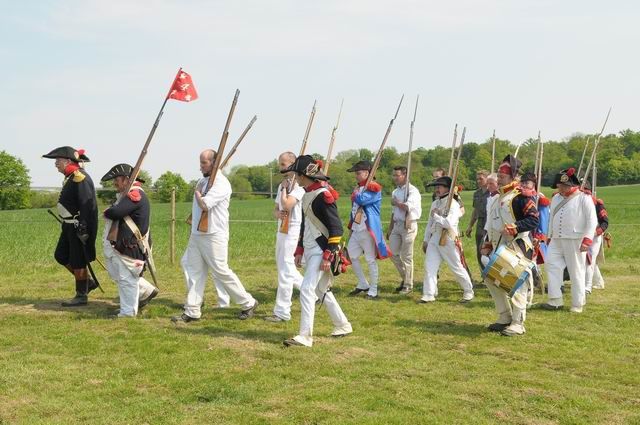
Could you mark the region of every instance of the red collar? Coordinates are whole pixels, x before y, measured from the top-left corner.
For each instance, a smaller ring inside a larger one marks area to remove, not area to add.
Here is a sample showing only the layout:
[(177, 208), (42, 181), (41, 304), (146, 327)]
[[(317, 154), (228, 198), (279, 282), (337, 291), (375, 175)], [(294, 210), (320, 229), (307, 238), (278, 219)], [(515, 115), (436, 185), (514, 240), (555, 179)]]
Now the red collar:
[(65, 177), (67, 177), (71, 174), (79, 169), (80, 167), (77, 163), (71, 162), (65, 167), (64, 172)]
[(576, 186), (571, 187), (571, 188), (566, 196), (561, 194), (561, 196), (565, 197), (565, 198), (570, 196), (574, 194), (574, 193), (580, 189), (578, 188), (580, 187)]
[(316, 190), (320, 188), (325, 187), (325, 182), (323, 181), (315, 181), (315, 182), (308, 186), (304, 188), (305, 192), (310, 192)]
[(514, 181), (512, 181), (512, 182), (506, 185), (499, 188), (499, 192), (504, 194), (509, 192), (516, 188), (518, 186), (518, 182)]
[(358, 186), (361, 187), (365, 186), (367, 182), (367, 180), (363, 180), (365, 181), (358, 182)]

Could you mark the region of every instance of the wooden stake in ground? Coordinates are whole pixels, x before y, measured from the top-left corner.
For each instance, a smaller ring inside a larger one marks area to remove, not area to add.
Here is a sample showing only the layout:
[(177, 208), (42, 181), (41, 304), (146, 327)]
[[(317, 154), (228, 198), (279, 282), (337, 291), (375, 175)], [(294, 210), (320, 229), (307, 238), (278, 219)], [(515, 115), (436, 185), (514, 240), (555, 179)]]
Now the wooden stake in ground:
[(171, 209), (170, 232), (170, 262), (173, 266), (175, 263), (175, 234), (176, 212), (176, 189), (177, 188), (173, 187), (171, 193)]

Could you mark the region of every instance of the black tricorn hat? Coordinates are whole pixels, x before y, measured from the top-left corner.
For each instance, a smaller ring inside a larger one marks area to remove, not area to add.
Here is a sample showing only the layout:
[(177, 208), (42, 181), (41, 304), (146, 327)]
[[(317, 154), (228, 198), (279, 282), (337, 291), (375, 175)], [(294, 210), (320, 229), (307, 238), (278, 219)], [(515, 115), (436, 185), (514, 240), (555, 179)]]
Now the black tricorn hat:
[(427, 184), (427, 187), (443, 186), (449, 188), (451, 187), (452, 180), (451, 177), (447, 176), (443, 176), (437, 178), (431, 182)]
[(576, 169), (572, 167), (565, 170), (562, 170), (555, 176), (554, 181), (551, 187), (555, 190), (558, 186), (558, 184), (564, 184), (568, 186), (579, 186), (580, 182), (576, 174)]
[(528, 172), (526, 173), (525, 173), (521, 176), (520, 181), (523, 183), (529, 181), (533, 182), (536, 186), (537, 184), (537, 177), (534, 173)]
[(507, 154), (503, 160), (502, 159), (501, 165), (505, 163), (508, 165), (511, 170), (511, 175), (513, 179), (517, 176), (520, 169), (522, 165), (522, 162), (515, 157), (510, 154)]
[(294, 172), (298, 174), (303, 175), (311, 179), (316, 180), (328, 181), (329, 177), (325, 176), (321, 169), (320, 165), (312, 156), (308, 155), (302, 155), (297, 158), (293, 164), (286, 169), (281, 171), (282, 174), (289, 172)]
[(356, 163), (350, 168), (345, 171), (350, 172), (354, 172), (363, 170), (370, 171), (371, 171), (372, 167), (372, 163), (370, 161), (366, 160), (361, 160)]
[[(120, 176), (130, 177), (130, 176), (134, 168), (130, 165), (125, 163), (121, 163), (114, 166), (101, 178), (101, 182), (105, 182), (113, 179)], [(145, 183), (145, 181), (139, 177), (135, 179), (141, 183)]]
[(68, 159), (75, 162), (90, 162), (89, 158), (85, 154), (84, 148), (77, 150), (72, 147), (68, 146), (62, 146), (54, 149), (41, 157), (46, 158), (54, 159), (59, 158), (63, 158)]

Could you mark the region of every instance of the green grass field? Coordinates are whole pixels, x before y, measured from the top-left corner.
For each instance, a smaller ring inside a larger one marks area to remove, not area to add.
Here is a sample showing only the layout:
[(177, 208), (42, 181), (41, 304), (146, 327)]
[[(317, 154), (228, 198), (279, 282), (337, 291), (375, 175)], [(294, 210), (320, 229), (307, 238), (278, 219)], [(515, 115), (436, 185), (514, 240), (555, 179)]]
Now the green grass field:
[[(440, 299), (432, 305), (419, 305), (424, 258), (416, 243), (416, 291), (410, 298), (392, 294), (399, 279), (389, 259), (380, 263), (381, 299), (373, 301), (345, 296), (356, 283), (351, 271), (336, 281), (336, 294), (355, 331), (346, 339), (330, 339), (331, 325), (323, 309), (317, 313), (314, 348), (282, 349), (282, 340), (297, 333), (300, 306), (295, 295), (292, 322), (274, 325), (261, 319), (272, 312), (276, 283), (274, 253), (275, 223), (271, 221), (272, 200), (232, 201), (231, 218), (230, 264), (253, 295), (262, 303), (257, 318), (243, 322), (235, 319), (238, 309), (216, 310), (212, 284), (207, 290), (207, 304), (201, 322), (177, 327), (170, 322), (170, 316), (180, 313), (185, 290), (179, 260), (188, 239), (188, 227), (183, 223), (191, 204), (178, 204), (176, 265), (169, 264), (169, 205), (154, 205), (152, 230), (162, 293), (135, 319), (113, 319), (117, 311), (117, 289), (103, 270), (96, 269), (106, 293), (93, 293), (87, 308), (62, 309), (59, 302), (73, 293), (71, 276), (54, 262), (52, 255), (59, 227), (44, 210), (0, 212), (0, 423), (114, 424), (253, 423), (576, 423), (640, 423), (640, 310), (638, 278), (640, 271), (640, 186), (602, 188), (600, 192), (608, 207), (614, 244), (601, 268), (608, 286), (590, 296), (583, 315), (533, 310), (528, 315), (526, 336), (508, 339), (484, 330), (494, 319), (494, 307), (486, 289), (477, 289), (477, 298), (468, 305), (457, 304), (461, 292), (445, 265), (441, 274)], [(464, 242), (475, 279), (479, 276), (470, 239)], [(463, 192), (468, 210), (461, 227), (465, 228), (470, 215), (470, 192)], [(345, 218), (349, 209), (346, 196), (339, 205)], [(383, 214), (386, 223), (390, 210), (387, 197)], [(424, 198), (423, 207), (427, 212), (431, 198)], [(419, 241), (425, 228), (421, 223)]]

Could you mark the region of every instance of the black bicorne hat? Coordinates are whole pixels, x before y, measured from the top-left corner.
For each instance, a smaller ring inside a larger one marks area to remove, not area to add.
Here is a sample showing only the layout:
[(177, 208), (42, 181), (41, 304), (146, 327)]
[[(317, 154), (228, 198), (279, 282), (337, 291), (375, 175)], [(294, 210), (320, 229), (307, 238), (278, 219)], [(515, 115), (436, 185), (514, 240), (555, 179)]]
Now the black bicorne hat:
[(328, 181), (329, 177), (325, 176), (321, 169), (321, 165), (310, 155), (304, 155), (297, 157), (294, 163), (286, 169), (281, 171), (282, 174), (289, 172), (294, 172), (298, 174), (303, 175), (311, 179), (316, 180)]
[(511, 175), (513, 179), (517, 176), (520, 169), (522, 165), (522, 162), (515, 157), (510, 154), (509, 154), (502, 160), (501, 165), (506, 163), (509, 167), (511, 170)]
[[(134, 168), (130, 165), (125, 163), (121, 163), (114, 166), (101, 178), (101, 182), (109, 181), (117, 177), (121, 176), (130, 177), (130, 176)], [(135, 179), (141, 183), (145, 183), (145, 181), (139, 177)]]
[(90, 162), (89, 158), (85, 154), (84, 148), (77, 150), (72, 147), (68, 146), (62, 146), (54, 149), (41, 157), (45, 158), (54, 159), (59, 158), (63, 158), (68, 159), (75, 162)]
[(431, 182), (427, 184), (427, 187), (443, 186), (449, 188), (451, 187), (452, 180), (451, 177), (447, 176), (441, 176), (443, 177), (439, 177)]
[(363, 170), (370, 171), (371, 171), (372, 167), (372, 163), (370, 161), (366, 160), (361, 160), (356, 163), (350, 168), (345, 171), (350, 172), (354, 172)]
[(533, 182), (535, 186), (536, 184), (537, 186), (537, 177), (534, 173), (528, 172), (523, 174), (520, 180), (523, 183), (529, 181)]
[(558, 186), (558, 184), (564, 184), (568, 186), (579, 186), (580, 182), (576, 174), (576, 169), (572, 167), (565, 170), (560, 171), (555, 177), (553, 183), (551, 187), (555, 190)]

